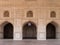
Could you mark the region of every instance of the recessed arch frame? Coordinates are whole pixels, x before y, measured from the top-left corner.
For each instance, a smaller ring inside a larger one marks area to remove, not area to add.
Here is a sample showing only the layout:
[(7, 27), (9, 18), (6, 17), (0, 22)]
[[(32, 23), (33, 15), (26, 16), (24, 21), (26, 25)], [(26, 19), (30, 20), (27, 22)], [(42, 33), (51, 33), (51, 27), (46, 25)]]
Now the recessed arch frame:
[[(13, 33), (14, 31), (13, 30), (14, 30), (14, 27), (13, 24), (11, 22), (5, 21), (1, 25), (0, 27), (1, 27), (1, 30), (2, 30), (2, 39), (13, 39)], [(8, 35), (7, 35), (7, 32), (9, 32)], [(7, 36), (5, 37), (5, 35)], [(10, 32), (9, 31), (10, 30)], [(10, 32), (12, 32), (10, 33)], [(6, 32), (6, 33), (5, 33)]]
[(58, 24), (56, 22), (52, 21), (46, 25), (46, 39), (56, 39), (56, 36)]
[[(23, 39), (37, 39), (37, 27), (35, 23), (31, 21), (29, 21), (25, 23), (24, 24), (22, 28), (22, 31)], [(28, 34), (28, 32), (29, 32), (29, 33)], [(31, 32), (31, 33), (30, 34), (30, 32)]]

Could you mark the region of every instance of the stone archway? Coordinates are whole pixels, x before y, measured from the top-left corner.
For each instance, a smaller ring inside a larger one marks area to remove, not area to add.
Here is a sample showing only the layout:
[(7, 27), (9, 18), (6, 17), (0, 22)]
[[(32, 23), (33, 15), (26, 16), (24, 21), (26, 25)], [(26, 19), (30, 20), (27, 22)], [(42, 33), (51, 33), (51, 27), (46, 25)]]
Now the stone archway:
[(5, 39), (13, 39), (13, 25), (10, 23), (8, 23), (4, 25), (3, 30), (3, 34), (4, 32), (3, 37)]
[(55, 39), (56, 37), (56, 29), (55, 25), (54, 25), (51, 23), (49, 23), (46, 27), (46, 39)]
[(26, 22), (28, 23), (24, 24), (23, 29), (23, 39), (36, 39), (37, 37), (37, 30), (36, 25), (32, 22)]

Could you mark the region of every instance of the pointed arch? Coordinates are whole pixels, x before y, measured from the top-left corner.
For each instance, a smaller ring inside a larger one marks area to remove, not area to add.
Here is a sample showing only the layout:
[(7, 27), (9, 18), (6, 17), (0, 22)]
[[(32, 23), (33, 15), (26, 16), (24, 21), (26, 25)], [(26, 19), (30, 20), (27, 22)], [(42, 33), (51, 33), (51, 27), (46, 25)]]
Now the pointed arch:
[(56, 39), (56, 27), (53, 22), (49, 23), (48, 23), (46, 27), (46, 39)]
[(7, 21), (6, 20), (3, 24), (2, 22), (1, 29), (2, 31), (3, 29), (2, 33), (3, 31), (3, 39), (13, 39), (13, 24)]
[(26, 23), (23, 25), (23, 39), (36, 39), (37, 37), (37, 28), (35, 24), (36, 23), (34, 23), (30, 21)]

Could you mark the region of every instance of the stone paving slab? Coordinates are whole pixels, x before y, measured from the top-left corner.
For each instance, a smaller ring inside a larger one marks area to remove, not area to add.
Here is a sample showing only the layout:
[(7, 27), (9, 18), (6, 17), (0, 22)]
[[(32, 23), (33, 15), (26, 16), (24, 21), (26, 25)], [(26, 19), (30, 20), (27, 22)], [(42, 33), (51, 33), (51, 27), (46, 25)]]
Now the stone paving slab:
[(60, 45), (60, 40), (21, 40), (23, 41), (19, 40), (18, 41), (16, 40), (0, 40), (0, 45)]

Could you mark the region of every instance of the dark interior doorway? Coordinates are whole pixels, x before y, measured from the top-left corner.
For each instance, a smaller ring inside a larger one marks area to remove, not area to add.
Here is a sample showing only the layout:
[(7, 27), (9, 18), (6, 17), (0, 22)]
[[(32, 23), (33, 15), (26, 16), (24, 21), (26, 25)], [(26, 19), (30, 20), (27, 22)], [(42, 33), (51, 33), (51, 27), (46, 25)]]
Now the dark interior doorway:
[(37, 34), (36, 25), (34, 23), (30, 22), (26, 23), (23, 27), (23, 39), (36, 39), (37, 38)]
[(56, 37), (56, 29), (54, 25), (50, 23), (49, 23), (46, 28), (46, 39), (55, 39)]
[(4, 34), (4, 36), (3, 34), (5, 40), (6, 39), (13, 39), (13, 25), (10, 23), (6, 24), (4, 27), (4, 32), (3, 30)]

